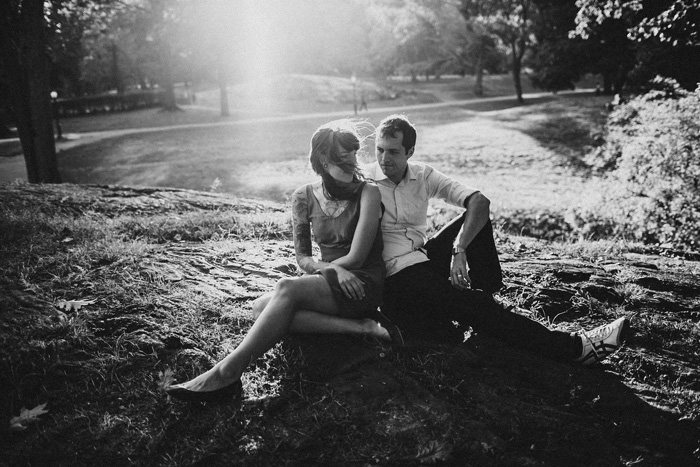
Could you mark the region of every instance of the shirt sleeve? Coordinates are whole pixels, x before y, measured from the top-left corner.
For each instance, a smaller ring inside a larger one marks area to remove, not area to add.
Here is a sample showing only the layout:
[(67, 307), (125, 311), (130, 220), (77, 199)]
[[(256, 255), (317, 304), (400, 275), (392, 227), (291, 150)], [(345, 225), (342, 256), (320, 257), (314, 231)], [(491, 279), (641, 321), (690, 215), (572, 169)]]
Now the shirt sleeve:
[(465, 185), (449, 177), (438, 170), (426, 165), (424, 173), (425, 181), (429, 197), (435, 197), (443, 200), (455, 206), (464, 207), (464, 203), (467, 198), (480, 190)]
[(292, 196), (292, 215), (293, 237), (295, 251), (297, 258), (305, 256), (312, 257), (312, 249), (311, 228), (309, 219), (307, 191), (305, 186), (296, 190)]

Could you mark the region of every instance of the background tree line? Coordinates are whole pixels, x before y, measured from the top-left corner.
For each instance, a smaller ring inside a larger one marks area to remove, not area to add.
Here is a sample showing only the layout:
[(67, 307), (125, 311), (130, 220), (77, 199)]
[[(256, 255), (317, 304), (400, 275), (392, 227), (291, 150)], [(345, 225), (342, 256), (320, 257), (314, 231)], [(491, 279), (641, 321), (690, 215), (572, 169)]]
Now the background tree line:
[(221, 115), (228, 115), (227, 84), (250, 78), (251, 53), (271, 48), (279, 59), (261, 63), (268, 73), (310, 73), (381, 78), (396, 74), (429, 78), (447, 74), (476, 75), (475, 95), (482, 95), (481, 77), (486, 73), (511, 73), (516, 97), (522, 101), (521, 81), (524, 73), (540, 88), (553, 91), (572, 88), (583, 75), (591, 73), (601, 76), (601, 91), (607, 93), (644, 90), (656, 75), (675, 79), (683, 88), (692, 90), (700, 79), (700, 6), (691, 0), (364, 0), (345, 2), (339, 0), (286, 2), (238, 0), (6, 0), (0, 3), (0, 105), (17, 127), (25, 157), (29, 182), (60, 182), (56, 161), (50, 92), (55, 89), (61, 98), (110, 92), (119, 94), (156, 87), (163, 91), (165, 109), (176, 109), (174, 83), (216, 83), (221, 91)]

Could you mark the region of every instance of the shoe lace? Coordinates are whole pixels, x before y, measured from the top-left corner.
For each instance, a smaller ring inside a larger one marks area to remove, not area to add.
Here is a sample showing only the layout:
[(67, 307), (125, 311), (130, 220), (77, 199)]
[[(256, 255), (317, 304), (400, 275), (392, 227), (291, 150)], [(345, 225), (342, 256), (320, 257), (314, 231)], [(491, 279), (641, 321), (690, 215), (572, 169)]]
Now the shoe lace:
[(599, 341), (605, 339), (611, 332), (612, 327), (608, 324), (609, 325), (604, 325), (589, 331), (582, 331), (581, 336), (586, 338), (588, 341), (593, 342)]
[(585, 348), (586, 340), (590, 346), (587, 353), (583, 354), (582, 358), (589, 358), (591, 351), (595, 356), (595, 360), (597, 361), (602, 358), (601, 354), (598, 351), (595, 344), (596, 341), (600, 340), (601, 333), (599, 328), (589, 331), (582, 330), (579, 335), (583, 341), (584, 346), (584, 350)]

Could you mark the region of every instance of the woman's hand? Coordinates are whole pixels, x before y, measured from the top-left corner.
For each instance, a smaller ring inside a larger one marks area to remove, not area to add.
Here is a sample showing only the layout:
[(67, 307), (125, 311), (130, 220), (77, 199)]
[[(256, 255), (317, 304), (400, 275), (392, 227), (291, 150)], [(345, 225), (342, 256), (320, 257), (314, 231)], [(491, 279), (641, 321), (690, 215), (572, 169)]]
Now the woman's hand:
[(365, 290), (364, 283), (354, 274), (342, 267), (336, 265), (334, 268), (337, 274), (338, 282), (343, 293), (349, 298), (353, 300), (362, 300), (365, 296)]
[(453, 287), (464, 290), (470, 289), (471, 287), (470, 279), (468, 274), (469, 270), (466, 257), (466, 253), (462, 252), (452, 256), (450, 280)]

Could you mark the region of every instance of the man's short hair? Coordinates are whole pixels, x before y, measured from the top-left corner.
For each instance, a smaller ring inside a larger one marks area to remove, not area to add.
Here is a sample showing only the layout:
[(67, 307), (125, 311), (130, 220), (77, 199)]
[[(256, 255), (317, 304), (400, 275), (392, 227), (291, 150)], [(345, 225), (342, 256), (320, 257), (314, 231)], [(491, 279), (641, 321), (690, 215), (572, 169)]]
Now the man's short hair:
[(415, 128), (410, 122), (406, 116), (402, 114), (393, 114), (383, 119), (379, 124), (376, 130), (376, 135), (382, 137), (387, 137), (396, 138), (399, 132), (403, 134), (402, 144), (407, 154), (415, 146), (416, 140), (416, 132)]

